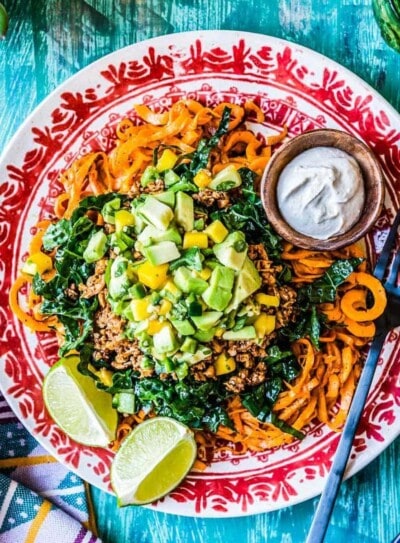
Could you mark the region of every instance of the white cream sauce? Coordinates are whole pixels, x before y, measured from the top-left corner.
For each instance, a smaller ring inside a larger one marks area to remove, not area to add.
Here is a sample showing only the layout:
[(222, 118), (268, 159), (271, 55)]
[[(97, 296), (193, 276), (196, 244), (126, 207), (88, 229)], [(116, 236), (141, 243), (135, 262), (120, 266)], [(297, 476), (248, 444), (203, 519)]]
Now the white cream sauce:
[(356, 223), (360, 216), (364, 205), (365, 194), (362, 173), (355, 159), (347, 153), (337, 148), (321, 146), (309, 149), (300, 154), (287, 164), (280, 174), (277, 185), (277, 200), (280, 211), (286, 222), (296, 231), (317, 239), (324, 240), (347, 231)]

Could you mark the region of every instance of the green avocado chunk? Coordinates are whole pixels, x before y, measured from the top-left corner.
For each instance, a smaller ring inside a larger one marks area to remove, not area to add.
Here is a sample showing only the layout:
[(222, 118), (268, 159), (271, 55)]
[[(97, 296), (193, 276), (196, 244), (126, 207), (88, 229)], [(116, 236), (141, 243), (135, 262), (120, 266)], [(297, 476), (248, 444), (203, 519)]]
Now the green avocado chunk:
[(176, 193), (175, 215), (175, 219), (178, 224), (187, 232), (191, 232), (194, 228), (194, 203), (192, 197), (184, 192), (180, 191)]
[(176, 286), (182, 291), (186, 293), (202, 294), (208, 287), (208, 283), (204, 280), (199, 277), (196, 277), (189, 269), (184, 266), (180, 266), (175, 272), (173, 276), (173, 280)]
[(232, 293), (235, 277), (235, 273), (233, 269), (219, 265), (214, 268), (210, 278), (210, 286), (203, 292), (202, 297), (206, 304), (211, 308), (218, 311), (223, 311), (228, 305), (232, 297)]
[(246, 257), (244, 264), (238, 275), (236, 280), (232, 299), (229, 306), (226, 310), (227, 312), (237, 308), (240, 304), (243, 301), (261, 287), (262, 280), (252, 261)]
[(175, 243), (171, 241), (162, 241), (162, 242), (152, 245), (148, 247), (144, 248), (143, 253), (145, 257), (149, 260), (151, 264), (155, 266), (170, 262), (180, 257), (180, 253)]
[(248, 244), (247, 244), (244, 233), (240, 231), (236, 231), (229, 234), (228, 235), (223, 242), (214, 245), (213, 250), (214, 253), (219, 262), (223, 265), (238, 271), (242, 268), (247, 255)]
[(235, 341), (255, 339), (257, 337), (255, 327), (250, 325), (251, 326), (246, 326), (239, 330), (235, 331), (229, 330), (231, 331), (227, 331), (221, 336), (225, 340), (237, 340)]
[(200, 330), (207, 331), (214, 327), (217, 323), (223, 314), (221, 311), (208, 311), (210, 312), (205, 312), (200, 316), (196, 317), (192, 317), (192, 320), (196, 326)]

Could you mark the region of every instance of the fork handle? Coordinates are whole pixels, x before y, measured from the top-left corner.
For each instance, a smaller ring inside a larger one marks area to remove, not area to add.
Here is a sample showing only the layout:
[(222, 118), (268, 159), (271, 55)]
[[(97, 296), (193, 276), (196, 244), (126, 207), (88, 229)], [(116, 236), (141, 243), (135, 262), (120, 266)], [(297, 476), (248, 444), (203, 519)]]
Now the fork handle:
[(380, 353), (387, 334), (382, 333), (376, 336), (372, 343), (359, 381), (350, 408), (328, 478), (326, 482), (307, 538), (306, 543), (322, 543), (325, 537), (343, 476), (345, 471), (357, 428), (367, 397), (373, 378)]

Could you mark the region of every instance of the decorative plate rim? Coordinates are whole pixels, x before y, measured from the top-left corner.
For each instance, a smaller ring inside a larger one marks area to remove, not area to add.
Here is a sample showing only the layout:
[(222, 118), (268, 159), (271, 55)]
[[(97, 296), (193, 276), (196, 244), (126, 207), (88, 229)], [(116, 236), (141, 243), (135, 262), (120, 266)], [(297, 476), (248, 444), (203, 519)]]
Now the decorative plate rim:
[[(375, 90), (357, 75), (335, 61), (309, 48), (279, 38), (248, 32), (225, 30), (192, 31), (161, 36), (138, 42), (108, 54), (78, 71), (50, 93), (44, 100), (39, 103), (26, 119), (16, 133), (7, 144), (0, 159), (0, 173), (5, 166), (11, 150), (16, 150), (17, 157), (24, 151), (29, 154), (29, 150), (23, 147), (19, 149), (20, 140), (25, 144), (25, 138), (33, 144), (35, 140), (33, 133), (35, 121), (43, 127), (55, 113), (55, 108), (59, 106), (63, 95), (68, 90), (76, 93), (82, 90), (81, 80), (83, 75), (89, 72), (93, 73), (95, 80), (100, 78), (100, 67), (106, 68), (114, 62), (118, 64), (117, 56), (123, 58), (132, 51), (132, 58), (136, 59), (136, 55), (142, 50), (160, 47), (158, 53), (162, 53), (163, 49), (175, 41), (182, 40), (182, 49), (188, 50), (194, 43), (202, 40), (206, 43), (215, 42), (215, 47), (224, 48), (227, 44), (231, 47), (240, 42), (254, 44), (264, 43), (266, 48), (288, 50), (296, 57), (296, 54), (300, 56), (309, 57), (318, 64), (328, 65), (332, 72), (336, 70), (345, 81), (349, 80), (354, 86), (362, 88), (366, 94), (376, 99), (389, 117), (399, 118), (398, 112)], [(242, 516), (270, 511), (298, 503), (317, 495), (321, 490), (320, 486), (308, 484), (308, 492), (299, 493), (290, 496), (290, 487), (285, 488), (289, 495), (285, 503), (278, 500), (272, 503), (256, 497), (267, 491), (261, 488), (253, 495), (249, 494), (247, 504), (239, 503), (240, 511), (232, 499), (240, 498), (239, 493), (235, 496), (235, 491), (232, 487), (229, 491), (234, 498), (226, 498), (227, 503), (219, 503), (216, 508), (209, 508), (205, 507), (197, 511), (194, 506), (190, 509), (185, 509), (184, 504), (189, 500), (188, 496), (192, 490), (189, 484), (184, 483), (180, 489), (165, 501), (161, 501), (153, 507), (157, 510), (182, 515), (193, 516), (216, 517)], [(56, 450), (50, 447), (43, 434), (35, 432), (31, 421), (23, 415), (16, 398), (9, 394), (5, 377), (1, 375), (0, 380), (0, 388), (21, 421), (42, 445), (77, 474), (82, 476), (82, 470), (74, 466), (73, 460), (68, 461)], [(357, 454), (356, 460), (345, 474), (347, 478), (362, 469), (382, 452), (400, 433), (400, 427), (397, 432), (383, 438), (383, 445), (377, 440), (372, 442), (373, 448), (369, 450), (369, 454)], [(242, 74), (230, 73), (229, 82), (243, 83), (238, 76), (247, 74), (244, 70)], [(68, 440), (63, 437), (62, 432), (55, 432), (54, 436), (64, 445)], [(336, 435), (328, 440), (327, 445), (332, 448), (338, 439)], [(398, 204), (398, 188), (392, 193), (392, 200)], [(103, 458), (106, 463), (109, 459), (110, 453), (104, 450)], [(201, 481), (205, 476), (195, 474), (192, 479)], [(215, 474), (214, 480), (223, 480), (224, 474)], [(99, 486), (87, 475), (83, 477), (93, 484)], [(141, 93), (143, 97), (149, 84), (143, 86)], [(80, 133), (78, 127), (74, 127), (71, 134)], [(207, 72), (197, 79), (202, 80), (211, 72)], [(15, 329), (22, 329), (21, 325), (14, 323)], [(86, 449), (80, 446), (74, 444), (75, 449)], [(163, 83), (163, 78), (152, 81)], [(15, 268), (16, 263), (14, 258), (11, 267)], [(395, 339), (398, 351), (398, 337), (396, 335)], [(326, 472), (326, 466), (321, 466), (322, 471)], [(166, 79), (164, 87), (171, 81)], [(82, 91), (88, 91), (88, 84)], [(394, 355), (390, 354), (391, 360), (396, 355), (397, 351)], [(91, 118), (89, 114), (87, 120), (89, 124)], [(36, 120), (39, 114), (41, 123)], [(324, 474), (320, 475), (320, 479), (324, 479)], [(239, 475), (238, 480), (246, 476)], [(45, 418), (40, 422), (45, 425)], [(284, 87), (285, 81), (279, 83)], [(7, 336), (7, 330), (4, 335), (5, 340)], [(223, 76), (225, 72), (218, 72)], [(320, 447), (318, 442), (315, 448)], [(283, 470), (282, 466), (276, 469)], [(280, 464), (285, 462), (281, 459)]]

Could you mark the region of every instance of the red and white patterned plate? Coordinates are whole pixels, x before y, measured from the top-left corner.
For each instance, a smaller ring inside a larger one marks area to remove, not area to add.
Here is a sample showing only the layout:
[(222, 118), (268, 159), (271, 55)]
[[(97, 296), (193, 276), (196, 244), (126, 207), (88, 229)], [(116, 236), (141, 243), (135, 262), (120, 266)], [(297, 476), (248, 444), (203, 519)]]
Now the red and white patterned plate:
[[(297, 45), (263, 35), (226, 31), (205, 31), (179, 34), (152, 39), (120, 50), (96, 62), (69, 79), (45, 100), (25, 122), (9, 145), (0, 162), (0, 256), (0, 332), (1, 342), (0, 387), (17, 415), (35, 437), (57, 458), (93, 485), (109, 491), (109, 468), (113, 453), (106, 450), (84, 447), (73, 442), (56, 427), (45, 412), (41, 394), (43, 376), (56, 358), (56, 343), (50, 335), (29, 333), (13, 316), (8, 306), (8, 292), (27, 249), (37, 219), (51, 213), (53, 201), (59, 190), (58, 175), (78, 154), (98, 149), (109, 150), (114, 144), (114, 127), (123, 115), (132, 114), (132, 104), (143, 102), (161, 111), (182, 97), (193, 98), (207, 104), (228, 101), (240, 104), (249, 99), (255, 99), (266, 113), (267, 123), (263, 129), (272, 131), (287, 123), (291, 136), (314, 128), (329, 127), (343, 129), (363, 139), (373, 150), (380, 161), (387, 179), (387, 192), (384, 213), (366, 240), (372, 262), (380, 249), (395, 211), (399, 206), (400, 184), (400, 119), (398, 113), (378, 94), (352, 73), (321, 55)], [(185, 515), (208, 516), (238, 516), (273, 510), (303, 501), (321, 492), (339, 437), (321, 424), (309, 426), (305, 440), (274, 450), (239, 457), (221, 456), (203, 473), (191, 473), (178, 489), (153, 506), (156, 510)], [(398, 330), (390, 334), (382, 353), (371, 393), (354, 444), (347, 476), (354, 474), (379, 454), (400, 432), (400, 339)]]

